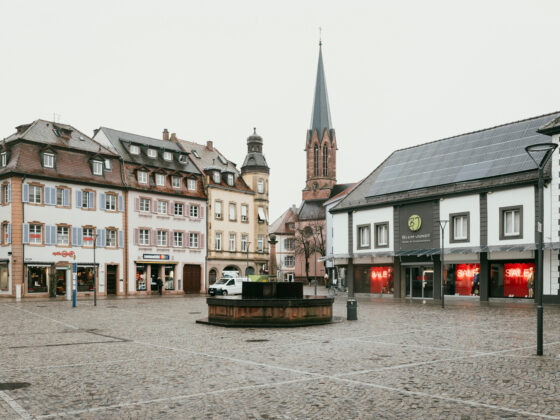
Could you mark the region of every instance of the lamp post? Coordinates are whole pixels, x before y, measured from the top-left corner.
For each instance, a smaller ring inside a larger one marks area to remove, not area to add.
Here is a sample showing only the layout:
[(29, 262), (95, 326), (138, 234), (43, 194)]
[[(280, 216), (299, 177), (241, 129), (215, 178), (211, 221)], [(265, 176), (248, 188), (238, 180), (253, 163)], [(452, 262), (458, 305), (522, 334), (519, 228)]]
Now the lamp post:
[(249, 251), (251, 242), (247, 242), (246, 245), (246, 270), (245, 277), (248, 277), (249, 258)]
[(439, 223), (440, 223), (441, 231), (441, 256), (440, 260), (441, 270), (440, 285), (441, 283), (441, 307), (444, 308), (444, 250), (445, 228), (448, 222), (448, 220), (440, 220)]
[(93, 284), (94, 288), (94, 306), (96, 306), (96, 299), (97, 279), (97, 274), (96, 255), (96, 251), (97, 233), (95, 230), (93, 233), (93, 254), (94, 274)]
[(542, 304), (543, 288), (543, 236), (544, 214), (544, 195), (543, 188), (544, 168), (558, 144), (550, 143), (540, 143), (532, 145), (526, 147), (525, 150), (538, 168), (538, 197), (537, 204), (538, 208), (537, 223), (537, 276), (536, 289), (537, 311), (537, 355), (543, 356), (543, 308)]
[(314, 248), (313, 252), (314, 264), (314, 295), (317, 296), (317, 254), (317, 248), (316, 239), (315, 235), (313, 236), (314, 242)]

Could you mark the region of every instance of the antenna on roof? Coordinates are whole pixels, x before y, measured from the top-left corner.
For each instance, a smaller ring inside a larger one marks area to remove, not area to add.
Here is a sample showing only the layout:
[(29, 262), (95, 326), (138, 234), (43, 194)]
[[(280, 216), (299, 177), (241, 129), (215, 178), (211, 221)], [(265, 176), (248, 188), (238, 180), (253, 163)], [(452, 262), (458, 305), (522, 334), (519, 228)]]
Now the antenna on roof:
[(322, 46), (322, 29), (319, 25), (319, 46)]

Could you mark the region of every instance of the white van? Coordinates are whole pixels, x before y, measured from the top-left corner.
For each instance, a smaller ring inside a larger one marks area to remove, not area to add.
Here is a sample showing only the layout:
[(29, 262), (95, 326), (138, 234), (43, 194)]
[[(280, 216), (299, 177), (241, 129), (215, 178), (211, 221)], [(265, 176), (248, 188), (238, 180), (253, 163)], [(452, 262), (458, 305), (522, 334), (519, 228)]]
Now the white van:
[(209, 287), (208, 292), (211, 296), (218, 295), (233, 295), (242, 293), (242, 285), (243, 281), (247, 281), (247, 278), (239, 278), (224, 277), (219, 280), (213, 284)]

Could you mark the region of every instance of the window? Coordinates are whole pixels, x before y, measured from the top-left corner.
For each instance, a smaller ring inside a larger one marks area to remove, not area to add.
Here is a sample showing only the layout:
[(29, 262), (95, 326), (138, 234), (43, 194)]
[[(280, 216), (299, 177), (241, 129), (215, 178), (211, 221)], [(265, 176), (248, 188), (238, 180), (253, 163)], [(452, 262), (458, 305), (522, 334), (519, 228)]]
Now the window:
[(157, 233), (157, 245), (161, 247), (162, 246), (167, 246), (167, 232), (165, 231), (158, 230)]
[(105, 209), (108, 210), (112, 211), (116, 211), (116, 205), (117, 198), (115, 195), (111, 194), (106, 194), (105, 203)]
[(264, 194), (264, 183), (263, 179), (258, 179), (257, 186), (257, 192), (262, 194), (263, 192)]
[(38, 224), (32, 224), (30, 225), (29, 226), (29, 243), (32, 244), (42, 244), (42, 225)]
[(183, 216), (184, 214), (184, 205), (181, 203), (174, 203), (174, 215), (177, 216)]
[(233, 174), (228, 174), (227, 177), (227, 182), (229, 186), (234, 186), (234, 178)]
[(139, 210), (143, 212), (149, 212), (150, 210), (151, 204), (151, 200), (146, 198), (140, 198), (139, 205)]
[(229, 251), (230, 251), (234, 252), (236, 249), (236, 240), (235, 234), (231, 233), (229, 239)]
[(82, 240), (83, 246), (86, 246), (93, 247), (94, 242), (94, 229), (92, 228), (83, 228), (82, 231)]
[(191, 191), (195, 191), (196, 189), (196, 180), (192, 179), (189, 179), (188, 182), (188, 189)]
[(66, 188), (56, 188), (56, 204), (57, 206), (66, 207), (70, 207), (70, 190)]
[(295, 266), (295, 257), (293, 256), (286, 256), (284, 259), (284, 265), (288, 267), (292, 267)]
[(265, 212), (263, 207), (259, 206), (257, 210), (258, 210), (258, 223), (262, 223), (266, 222), (267, 219), (266, 218)]
[(182, 154), (180, 155), (179, 155), (178, 159), (180, 163), (187, 163), (187, 156)]
[(156, 158), (157, 157), (157, 153), (155, 149), (148, 149), (147, 152), (148, 157), (152, 158)]
[(213, 179), (214, 183), (219, 184), (221, 183), (220, 177), (220, 173), (218, 171), (214, 171), (213, 175)]
[(288, 239), (284, 239), (284, 246), (285, 250), (294, 250), (295, 248), (295, 239), (293, 238), (286, 238)]
[(115, 247), (116, 249), (117, 243), (117, 231), (114, 229), (107, 229), (106, 232), (106, 247)]
[(314, 176), (318, 176), (319, 174), (319, 149), (317, 145), (315, 145), (314, 148), (313, 152), (314, 172)]
[(370, 225), (360, 225), (362, 226), (358, 226), (357, 230), (358, 244), (358, 249), (366, 249), (370, 248), (370, 237), (371, 239), (370, 230)]
[(7, 152), (2, 152), (0, 155), (0, 163), (2, 167), (5, 167), (7, 164)]
[(243, 252), (247, 252), (248, 248), (248, 243), (247, 239), (248, 239), (247, 235), (242, 235), (241, 240), (241, 251)]
[(111, 171), (112, 169), (112, 163), (110, 159), (105, 159), (104, 161), (105, 167), (103, 168), (107, 171)]
[(328, 148), (327, 144), (324, 144), (323, 149), (323, 176), (327, 176), (328, 172)]
[(241, 205), (241, 221), (243, 222), (247, 222), (248, 220), (248, 206), (246, 205)]
[(511, 207), (500, 208), (500, 239), (515, 239), (523, 237), (522, 224), (522, 206), (517, 206)]
[(218, 219), (222, 219), (222, 202), (218, 201), (216, 201), (215, 204), (215, 218)]
[(171, 152), (166, 152), (168, 151), (164, 152), (163, 156), (164, 160), (169, 161), (173, 160), (172, 159), (172, 155)]
[(44, 153), (43, 156), (43, 166), (46, 168), (54, 168), (54, 155), (49, 153)]
[(450, 225), (451, 231), (450, 242), (467, 242), (469, 239), (469, 213), (461, 213), (459, 214), (450, 214), (451, 226)]
[(135, 145), (130, 145), (130, 146), (129, 150), (131, 154), (136, 155), (138, 155), (140, 150), (139, 151), (139, 147)]
[(389, 246), (389, 240), (388, 233), (389, 227), (388, 222), (383, 222), (385, 223), (377, 223), (373, 226), (375, 226), (375, 246), (376, 248), (387, 247)]
[(192, 248), (198, 248), (199, 246), (199, 234), (197, 233), (189, 233), (189, 247)]
[(147, 229), (140, 229), (139, 232), (139, 236), (138, 241), (139, 245), (148, 246), (150, 245), (150, 231)]
[(9, 223), (3, 223), (2, 226), (2, 234), (1, 243), (4, 245), (9, 244), (11, 241), (11, 237), (10, 239), (11, 234), (10, 232), (11, 228)]
[(28, 293), (47, 292), (48, 290), (47, 282), (49, 269), (47, 266), (33, 266), (27, 265), (28, 281)]
[(8, 263), (0, 263), (0, 290), (2, 290), (7, 291), (9, 286), (8, 283), (9, 278)]
[(42, 187), (40, 186), (30, 185), (29, 188), (29, 203), (36, 204), (41, 204), (42, 202)]
[(220, 233), (216, 233), (215, 236), (215, 250), (217, 251), (221, 251), (222, 249), (222, 234)]
[(164, 186), (165, 184), (165, 176), (162, 174), (157, 174), (155, 175), (156, 185), (159, 186)]
[(199, 159), (201, 158), (198, 152), (197, 151), (193, 149), (192, 151), (191, 151), (194, 156)]
[(5, 204), (9, 203), (11, 201), (10, 192), (10, 185), (8, 184), (4, 184), (2, 187), (3, 196), (2, 197), (2, 203)]
[(233, 221), (236, 220), (236, 204), (234, 203), (230, 203), (229, 206), (229, 220)]
[(147, 184), (148, 182), (148, 177), (147, 172), (143, 171), (138, 171), (138, 182), (142, 184)]
[(258, 235), (258, 243), (257, 241), (258, 248), (257, 248), (259, 253), (265, 252), (264, 251), (264, 236), (262, 235)]
[(169, 204), (165, 201), (157, 201), (157, 212), (160, 214), (167, 214), (167, 204)]
[(218, 158), (223, 165), (227, 165), (227, 161), (222, 155), (218, 155)]
[(173, 246), (176, 247), (183, 247), (183, 232), (174, 232), (173, 235)]
[(180, 188), (181, 188), (181, 178), (179, 177), (173, 176), (172, 179), (172, 187), (177, 189)]
[(64, 226), (58, 226), (57, 229), (57, 233), (56, 244), (59, 246), (68, 246), (69, 244), (69, 228)]
[(83, 191), (82, 194), (82, 208), (86, 208), (86, 209), (90, 208), (90, 204), (92, 208), (94, 204), (93, 201), (93, 194), (89, 194), (91, 193), (87, 191)]
[(191, 205), (190, 208), (190, 217), (197, 218), (198, 218), (199, 211), (199, 207), (197, 206)]
[(92, 163), (93, 175), (103, 175), (103, 162), (95, 160)]

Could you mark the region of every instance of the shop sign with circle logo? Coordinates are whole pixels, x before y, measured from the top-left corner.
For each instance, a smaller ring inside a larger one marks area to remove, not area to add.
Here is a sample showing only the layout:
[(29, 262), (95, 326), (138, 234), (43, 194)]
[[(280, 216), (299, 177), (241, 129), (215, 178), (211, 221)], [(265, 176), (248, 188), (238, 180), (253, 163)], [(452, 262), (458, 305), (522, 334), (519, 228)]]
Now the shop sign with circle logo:
[(408, 219), (408, 226), (410, 231), (416, 232), (420, 229), (422, 224), (422, 220), (420, 216), (416, 214), (412, 214)]

